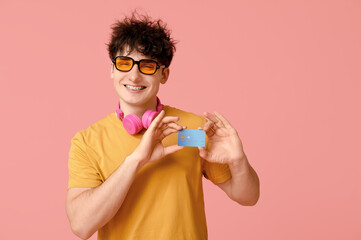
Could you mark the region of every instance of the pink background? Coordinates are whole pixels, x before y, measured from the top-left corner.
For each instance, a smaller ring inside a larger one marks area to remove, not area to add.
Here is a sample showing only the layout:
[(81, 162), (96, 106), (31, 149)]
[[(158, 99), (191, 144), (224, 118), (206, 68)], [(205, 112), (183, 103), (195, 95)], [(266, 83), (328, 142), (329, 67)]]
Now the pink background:
[(224, 114), (239, 132), (248, 158), (258, 173), (261, 181), (261, 198), (255, 207), (242, 207), (233, 202), (219, 189), (205, 180), (205, 202), (210, 239), (361, 239), (361, 156), (360, 152), (361, 120), (361, 1), (230, 1), (133, 1), (120, 1), (9, 1), (0, 1), (1, 159), (1, 172), (0, 239), (79, 239), (71, 232), (65, 212), (65, 199), (68, 179), (67, 160), (70, 140), (76, 133), (115, 110), (116, 96), (110, 77), (110, 65), (105, 46), (109, 39), (110, 25), (136, 7), (154, 17), (161, 17), (173, 31), (173, 37), (179, 40), (168, 83), (161, 88), (159, 95), (163, 102), (195, 113), (217, 110)]

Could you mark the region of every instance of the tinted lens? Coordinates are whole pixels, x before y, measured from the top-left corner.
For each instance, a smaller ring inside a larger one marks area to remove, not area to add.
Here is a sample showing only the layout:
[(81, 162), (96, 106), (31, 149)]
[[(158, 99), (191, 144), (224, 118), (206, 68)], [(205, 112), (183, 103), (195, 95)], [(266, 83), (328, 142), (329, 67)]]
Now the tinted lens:
[(116, 68), (121, 71), (128, 71), (132, 68), (133, 64), (133, 60), (131, 58), (123, 57), (120, 57), (116, 58)]
[(157, 68), (157, 63), (153, 61), (147, 60), (141, 60), (139, 64), (139, 68), (142, 73), (147, 74), (154, 74), (156, 72)]

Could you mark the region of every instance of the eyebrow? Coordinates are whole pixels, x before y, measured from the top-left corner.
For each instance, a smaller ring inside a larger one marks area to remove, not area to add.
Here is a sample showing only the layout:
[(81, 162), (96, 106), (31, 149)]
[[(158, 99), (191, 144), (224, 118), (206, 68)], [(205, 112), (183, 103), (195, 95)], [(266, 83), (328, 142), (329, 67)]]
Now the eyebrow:
[(128, 55), (119, 55), (121, 58), (121, 56), (128, 57), (134, 60), (135, 61), (139, 61), (144, 60), (153, 61), (159, 64), (159, 62), (151, 58), (144, 58), (137, 60), (136, 60)]

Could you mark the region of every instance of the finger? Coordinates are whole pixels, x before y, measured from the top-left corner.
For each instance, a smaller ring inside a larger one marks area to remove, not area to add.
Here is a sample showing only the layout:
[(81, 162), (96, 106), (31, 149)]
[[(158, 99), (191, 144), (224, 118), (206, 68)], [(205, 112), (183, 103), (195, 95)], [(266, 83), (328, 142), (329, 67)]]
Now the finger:
[(167, 116), (163, 118), (161, 122), (158, 126), (158, 128), (160, 128), (162, 130), (166, 129), (167, 127), (168, 129), (168, 124), (170, 123), (174, 123), (178, 121), (179, 121), (179, 117), (175, 116)]
[(215, 123), (211, 121), (207, 121), (203, 127), (203, 130), (208, 131), (213, 128), (215, 124), (213, 124)]
[(173, 133), (179, 132), (178, 131), (178, 130), (170, 128), (168, 128), (163, 131), (161, 139), (163, 139)]
[(164, 126), (167, 126), (167, 128), (170, 128), (178, 130), (182, 130), (184, 127), (179, 125), (175, 123), (169, 123)]
[(209, 137), (211, 137), (216, 134), (216, 131), (215, 130), (211, 128), (211, 130), (210, 128), (207, 132), (206, 130), (206, 135)]
[(216, 117), (221, 121), (226, 128), (233, 128), (232, 126), (226, 118), (221, 114), (217, 112), (215, 112)]
[(214, 127), (214, 123), (210, 121), (207, 121), (205, 125), (201, 127), (200, 127), (197, 129), (204, 130), (206, 132), (207, 136), (212, 137), (216, 132), (213, 127)]
[(173, 145), (171, 146), (165, 147), (164, 150), (164, 156), (165, 156), (172, 153), (176, 152), (183, 149), (184, 148), (183, 146)]
[(215, 124), (215, 126), (220, 128), (224, 127), (224, 126), (220, 120), (213, 114), (206, 112), (205, 111), (204, 115), (206, 118), (207, 119)]
[(179, 117), (177, 116), (167, 116), (162, 119), (162, 123), (166, 123), (175, 122), (179, 121)]
[(165, 112), (166, 111), (162, 110), (161, 111), (157, 116), (152, 122), (150, 126), (149, 127), (150, 130), (152, 130), (160, 125), (161, 122), (165, 114)]

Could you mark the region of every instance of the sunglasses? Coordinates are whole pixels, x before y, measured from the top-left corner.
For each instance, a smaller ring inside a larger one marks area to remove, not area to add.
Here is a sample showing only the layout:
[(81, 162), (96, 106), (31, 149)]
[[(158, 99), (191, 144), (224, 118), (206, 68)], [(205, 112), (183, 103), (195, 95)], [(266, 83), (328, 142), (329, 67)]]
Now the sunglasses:
[(156, 61), (149, 59), (142, 59), (138, 61), (136, 61), (130, 57), (124, 56), (118, 56), (112, 60), (117, 70), (124, 72), (128, 72), (129, 71), (133, 68), (134, 64), (137, 64), (140, 72), (147, 75), (152, 75), (160, 68), (165, 68), (165, 64), (160, 66)]

